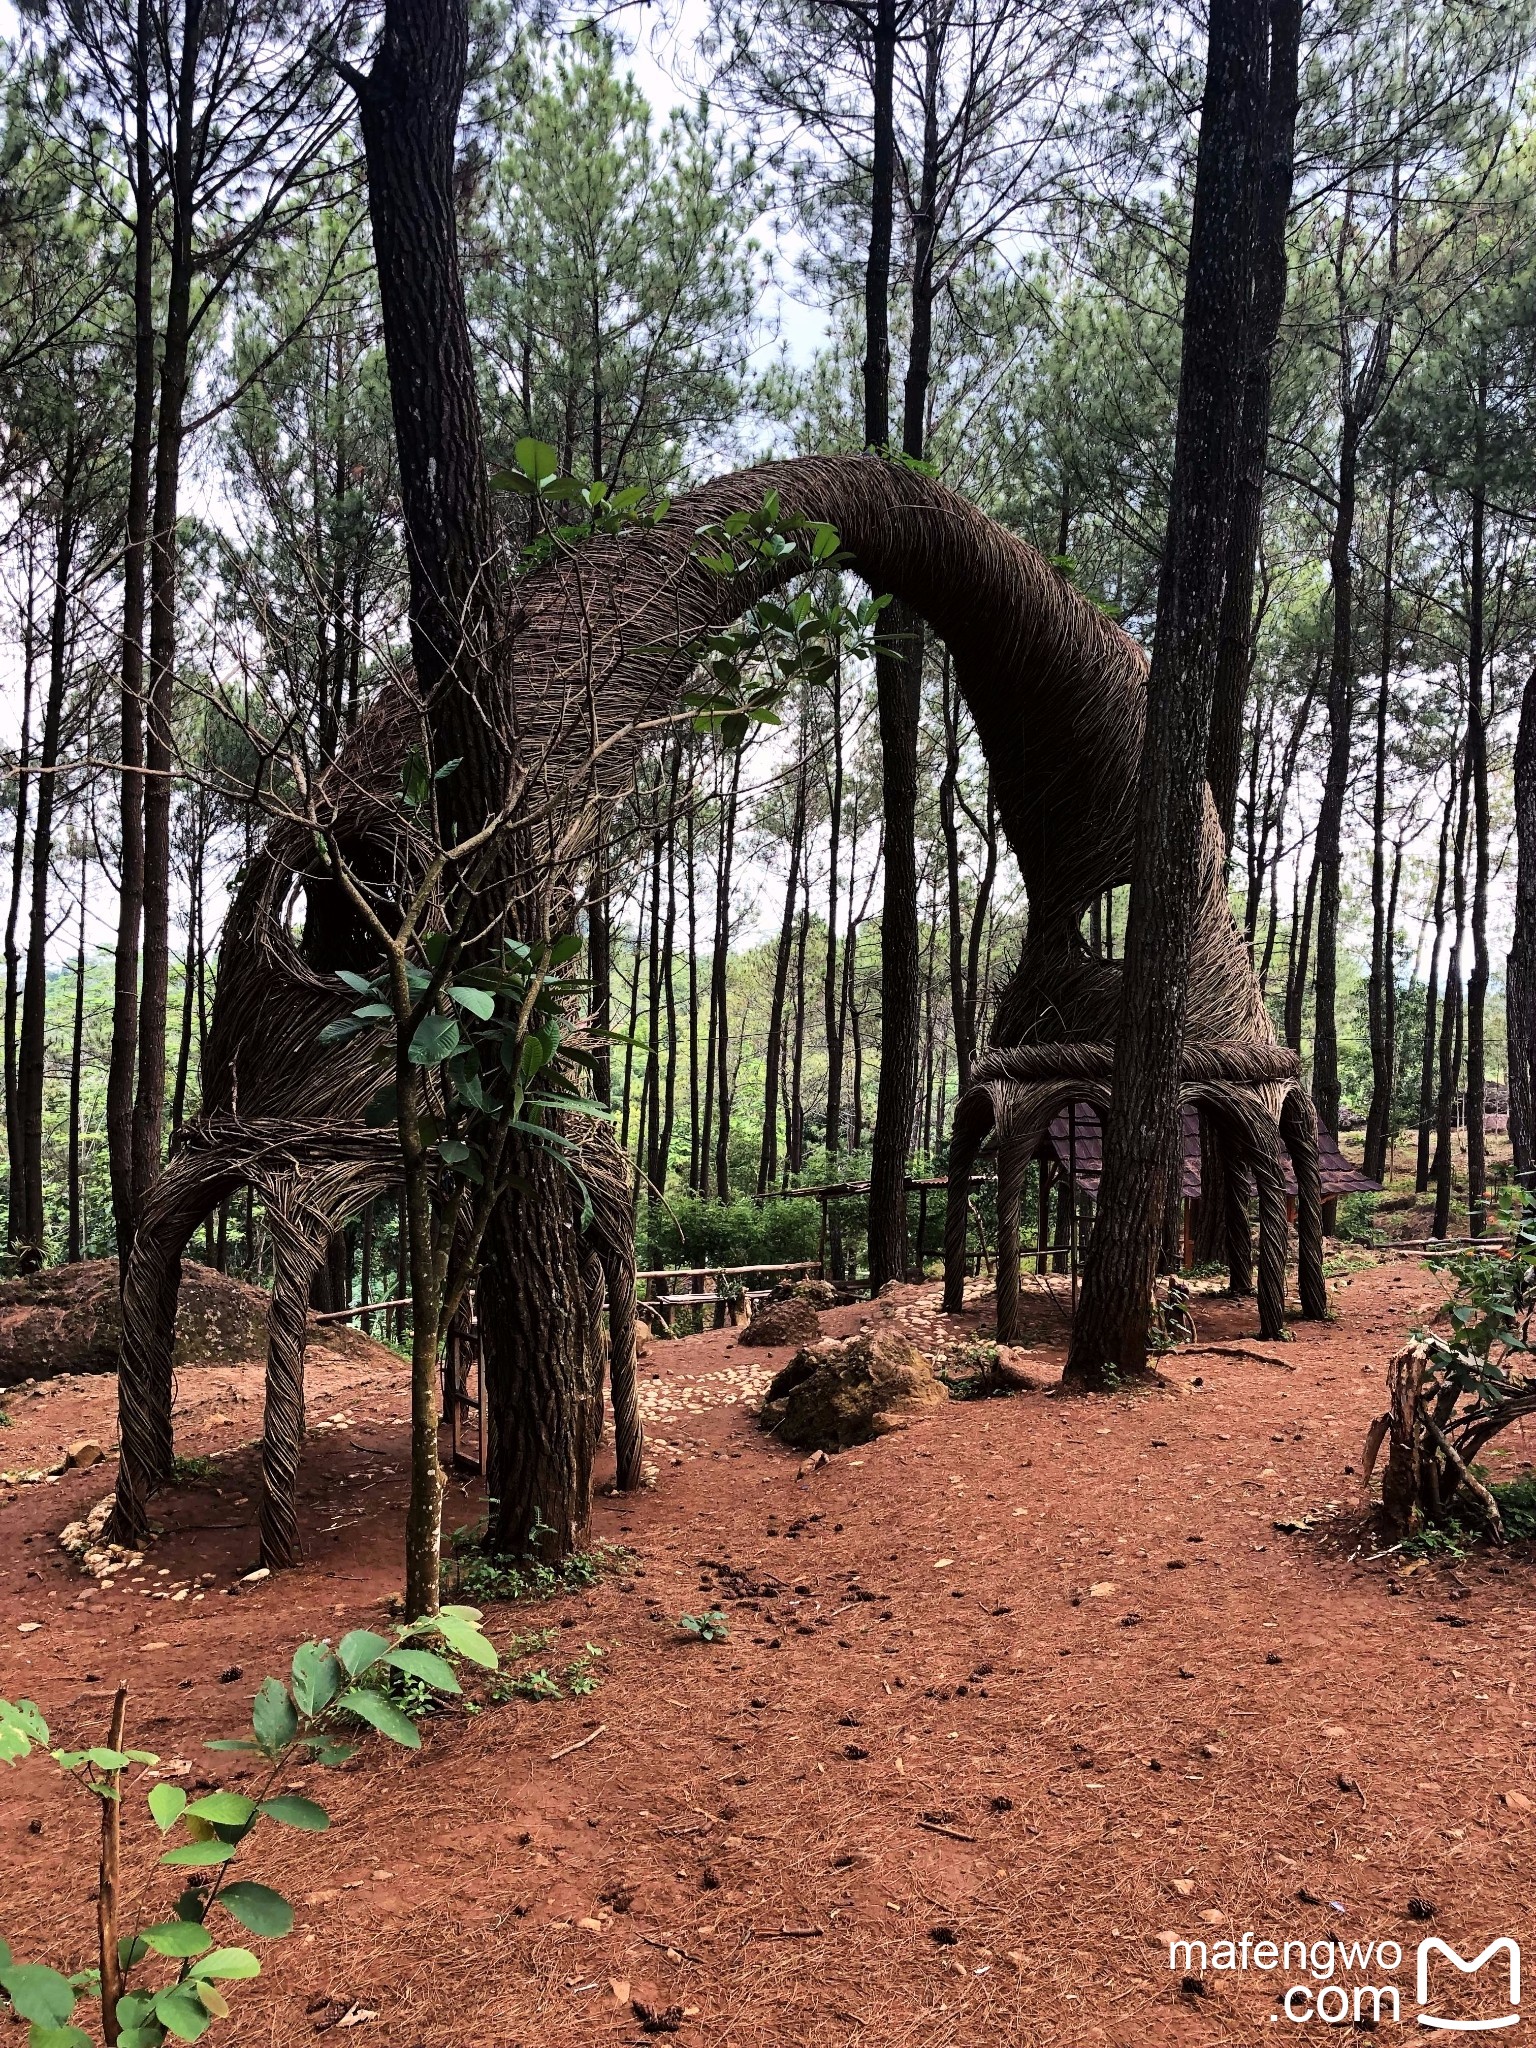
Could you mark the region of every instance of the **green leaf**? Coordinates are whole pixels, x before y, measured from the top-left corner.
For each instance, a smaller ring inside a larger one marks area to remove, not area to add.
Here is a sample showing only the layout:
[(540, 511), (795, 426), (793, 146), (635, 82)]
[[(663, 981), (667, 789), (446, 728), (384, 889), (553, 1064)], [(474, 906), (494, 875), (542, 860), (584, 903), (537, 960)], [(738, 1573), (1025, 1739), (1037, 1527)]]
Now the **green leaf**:
[(255, 1803), (244, 1795), (229, 1791), (217, 1791), (192, 1803), (187, 1809), (188, 1815), (220, 1827), (245, 1827), (256, 1813)]
[(33, 1701), (23, 1699), (14, 1703), (0, 1697), (0, 1760), (15, 1761), (27, 1756), (33, 1746), (46, 1747), (50, 1738), (47, 1724)]
[(397, 1648), (383, 1660), (387, 1665), (416, 1678), (442, 1692), (457, 1695), (462, 1689), (450, 1665), (434, 1652), (413, 1648)]
[(365, 1027), (363, 1023), (354, 1018), (344, 1018), (332, 1022), (326, 1025), (319, 1034), (318, 1042), (323, 1046), (331, 1046), (346, 1043), (361, 1033)]
[(167, 2031), (181, 2041), (192, 2042), (198, 2040), (211, 2024), (211, 2017), (193, 1992), (176, 1986), (157, 1994), (154, 2003), (155, 2014)]
[(330, 1819), (324, 1808), (312, 1801), (299, 1795), (283, 1794), (263, 1801), (259, 1809), (262, 1814), (285, 1825), (309, 1832), (322, 1832), (330, 1827)]
[(556, 448), (531, 436), (519, 438), (514, 447), (514, 458), (520, 471), (536, 484), (542, 484), (555, 478), (560, 470)]
[(282, 1938), (291, 1932), (294, 1922), (293, 1907), (283, 1895), (270, 1887), (255, 1882), (237, 1882), (224, 1887), (217, 1899), (238, 1923), (250, 1933), (268, 1938)]
[(126, 1994), (117, 2001), (116, 2016), (120, 2027), (126, 2028), (143, 2026), (153, 2013), (154, 1993), (138, 1991)]
[(28, 2039), (29, 2048), (94, 2048), (91, 2036), (79, 2028), (73, 2026), (55, 2027), (34, 2025), (29, 2028)]
[(495, 1649), (480, 1631), (477, 1618), (473, 1622), (454, 1610), (442, 1609), (436, 1618), (437, 1629), (450, 1650), (482, 1668), (496, 1671), (499, 1661)]
[(215, 1841), (189, 1843), (165, 1853), (159, 1858), (162, 1863), (175, 1866), (210, 1867), (218, 1866), (233, 1860), (238, 1854), (238, 1847), (233, 1844)]
[(416, 1066), (436, 1065), (450, 1057), (458, 1048), (461, 1042), (459, 1027), (454, 1018), (431, 1012), (421, 1020), (411, 1040), (408, 1050), (409, 1061)]
[(178, 1819), (187, 1805), (187, 1795), (181, 1786), (167, 1782), (159, 1782), (150, 1789), (147, 1801), (150, 1813), (161, 1833), (167, 1833)]
[(125, 1974), (133, 1969), (150, 1951), (148, 1945), (142, 1937), (123, 1937), (118, 1940), (117, 1946), (119, 1969)]
[(494, 1015), (495, 997), (488, 991), (470, 986), (456, 985), (449, 989), (450, 999), (483, 1021), (487, 1021)]
[(311, 1718), (325, 1708), (334, 1697), (343, 1680), (342, 1668), (328, 1644), (306, 1642), (297, 1647), (293, 1656), (291, 1691), (297, 1709), (306, 1718)]
[(262, 1754), (261, 1746), (257, 1743), (244, 1738), (227, 1738), (205, 1741), (203, 1746), (211, 1751), (246, 1754)]
[(363, 1689), (355, 1688), (342, 1696), (338, 1705), (363, 1720), (390, 1739), (408, 1748), (417, 1749), (421, 1744), (421, 1737), (413, 1722), (395, 1705), (378, 1694)]
[(375, 994), (374, 984), (364, 977), (349, 970), (338, 970), (336, 977), (344, 986), (354, 993), (366, 997), (371, 997)]
[(159, 2025), (152, 2024), (146, 2026), (126, 2028), (119, 2033), (118, 2048), (160, 2048), (164, 2038), (164, 2030)]
[(7, 1994), (18, 2017), (47, 2027), (61, 2027), (68, 2022), (76, 2001), (76, 1991), (67, 1978), (46, 1965), (12, 1963), (0, 1972), (0, 1986)]
[(380, 1658), (391, 1646), (389, 1640), (369, 1630), (359, 1629), (350, 1632), (341, 1639), (337, 1649), (337, 1655), (348, 1677), (356, 1678)]
[(242, 1947), (226, 1947), (215, 1950), (196, 1961), (188, 1974), (192, 1979), (203, 1978), (226, 1981), (255, 1979), (261, 1972), (260, 1959)]
[(183, 1958), (199, 1956), (211, 1948), (213, 1940), (199, 1923), (181, 1920), (174, 1920), (143, 1929), (141, 1939), (157, 1953), (169, 1957)]
[(269, 1676), (263, 1680), (253, 1703), (252, 1722), (256, 1738), (264, 1754), (275, 1757), (293, 1741), (298, 1729), (297, 1714), (286, 1688), (279, 1679)]

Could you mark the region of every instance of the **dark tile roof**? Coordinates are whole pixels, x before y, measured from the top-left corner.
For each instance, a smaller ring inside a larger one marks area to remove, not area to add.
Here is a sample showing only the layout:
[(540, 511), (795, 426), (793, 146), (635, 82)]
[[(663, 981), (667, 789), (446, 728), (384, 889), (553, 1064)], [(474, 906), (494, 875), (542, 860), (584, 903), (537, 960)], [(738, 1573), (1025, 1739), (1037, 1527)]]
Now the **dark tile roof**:
[[(1046, 1143), (1064, 1170), (1072, 1160), (1078, 1182), (1089, 1195), (1096, 1193), (1102, 1170), (1102, 1136), (1096, 1110), (1088, 1104), (1075, 1104), (1070, 1114), (1064, 1109), (1054, 1120)], [(1352, 1193), (1378, 1190), (1382, 1184), (1369, 1178), (1342, 1153), (1332, 1133), (1319, 1128), (1319, 1161), (1322, 1192), (1325, 1199)], [(1200, 1192), (1200, 1140), (1198, 1111), (1186, 1106), (1183, 1115), (1183, 1194), (1186, 1199), (1198, 1199)], [(1297, 1187), (1290, 1160), (1282, 1153), (1287, 1192), (1294, 1195)]]

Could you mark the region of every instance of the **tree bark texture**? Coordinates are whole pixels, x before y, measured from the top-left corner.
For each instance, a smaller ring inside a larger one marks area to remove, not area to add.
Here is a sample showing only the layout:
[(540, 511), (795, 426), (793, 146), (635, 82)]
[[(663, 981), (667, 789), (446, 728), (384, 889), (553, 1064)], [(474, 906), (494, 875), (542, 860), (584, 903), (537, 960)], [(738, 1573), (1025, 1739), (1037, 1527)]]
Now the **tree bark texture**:
[(1066, 1375), (1074, 1385), (1091, 1386), (1145, 1365), (1152, 1291), (1170, 1180), (1180, 1141), (1179, 1088), (1194, 921), (1204, 890), (1206, 758), (1219, 635), (1220, 602), (1241, 449), (1245, 341), (1268, 47), (1268, 9), (1251, 0), (1214, 0), (1197, 161), (1171, 503), (1165, 542), (1138, 789), (1126, 961), (1097, 1221), (1090, 1245)]
[(1514, 761), (1514, 815), (1516, 867), (1513, 927), (1507, 963), (1507, 1042), (1510, 1101), (1510, 1132), (1514, 1174), (1528, 1187), (1536, 1174), (1536, 672), (1534, 668), (1523, 688)]
[(1248, 692), (1252, 668), (1254, 579), (1261, 532), (1270, 419), (1272, 359), (1287, 290), (1286, 232), (1293, 181), (1302, 0), (1270, 0), (1268, 82), (1264, 110), (1248, 321), (1246, 377), (1242, 405), (1241, 446), (1231, 523), (1207, 755), (1208, 778), (1229, 852), (1232, 846)]

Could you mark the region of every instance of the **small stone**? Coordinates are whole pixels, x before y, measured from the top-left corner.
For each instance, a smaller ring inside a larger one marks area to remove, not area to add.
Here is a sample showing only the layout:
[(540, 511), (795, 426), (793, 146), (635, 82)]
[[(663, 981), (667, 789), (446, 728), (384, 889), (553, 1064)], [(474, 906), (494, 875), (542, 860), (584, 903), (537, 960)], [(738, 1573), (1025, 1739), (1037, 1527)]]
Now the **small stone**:
[(96, 1440), (86, 1438), (79, 1441), (69, 1447), (66, 1453), (66, 1466), (83, 1469), (93, 1466), (103, 1461), (105, 1454), (102, 1447)]

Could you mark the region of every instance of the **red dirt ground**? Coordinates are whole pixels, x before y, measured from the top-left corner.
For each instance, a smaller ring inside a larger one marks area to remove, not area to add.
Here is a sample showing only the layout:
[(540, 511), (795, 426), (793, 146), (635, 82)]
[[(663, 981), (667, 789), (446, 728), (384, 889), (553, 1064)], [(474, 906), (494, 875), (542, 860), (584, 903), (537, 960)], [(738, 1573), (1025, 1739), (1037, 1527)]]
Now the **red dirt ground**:
[[(549, 1624), (606, 1652), (595, 1697), (442, 1716), (415, 1757), (377, 1743), (312, 1789), (334, 1815), (323, 1838), (276, 1831), (250, 1866), (300, 1900), (299, 1926), (211, 2038), (289, 2048), (361, 2007), (359, 2040), (403, 2048), (541, 2048), (644, 2040), (629, 1999), (685, 2007), (684, 2048), (854, 2044), (1254, 2044), (1268, 2040), (1289, 1975), (1206, 1971), (1203, 1994), (1182, 1991), (1162, 1935), (1398, 1941), (1403, 2022), (1413, 2026), (1414, 1898), (1434, 1904), (1433, 1930), (1471, 1954), (1496, 1934), (1530, 1937), (1536, 1781), (1529, 1554), (1404, 1570), (1375, 1550), (1351, 1474), (1393, 1350), (1441, 1288), (1420, 1266), (1396, 1261), (1337, 1285), (1338, 1321), (1297, 1327), (1283, 1366), (1216, 1353), (1181, 1356), (1166, 1390), (1089, 1402), (1032, 1394), (965, 1404), (812, 1472), (758, 1433), (741, 1399), (784, 1355), (737, 1350), (729, 1333), (652, 1346), (645, 1364), (659, 1482), (640, 1497), (599, 1497), (593, 1535), (632, 1547), (633, 1561), (589, 1591), (489, 1613), (494, 1636)], [(331, 1356), (313, 1370), (302, 1510), (310, 1561), (296, 1573), (233, 1590), (254, 1559), (256, 1374), (220, 1366), (181, 1375), (178, 1449), (221, 1458), (217, 1477), (173, 1494), (139, 1584), (98, 1592), (56, 1548), (56, 1531), (106, 1491), (111, 1465), (0, 1495), (0, 1691), (36, 1697), (61, 1741), (101, 1740), (113, 1682), (130, 1680), (130, 1733), (193, 1786), (216, 1779), (203, 1738), (242, 1732), (254, 1686), (303, 1638), (378, 1619), (398, 1582), (405, 1457), (403, 1367), (381, 1351), (372, 1366)], [(5, 1775), (0, 1793), (0, 1929), (22, 1958), (90, 1960), (93, 1804), (37, 1759)], [(75, 1436), (110, 1433), (111, 1382), (74, 1380), (11, 1399), (0, 1463), (45, 1466)], [(1202, 1342), (1251, 1342), (1252, 1305), (1198, 1301)], [(675, 1618), (720, 1603), (731, 1618), (727, 1644), (683, 1640)], [(152, 1831), (136, 1796), (125, 1811), (134, 1881), (154, 1872)], [(1042, 1298), (1035, 1363), (1045, 1377), (1060, 1369), (1062, 1322)], [(449, 1520), (474, 1519), (474, 1493), (455, 1482)], [(934, 1290), (908, 1289), (902, 1312), (930, 1308)]]

